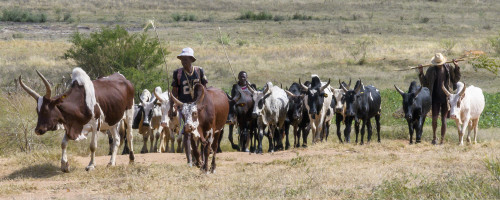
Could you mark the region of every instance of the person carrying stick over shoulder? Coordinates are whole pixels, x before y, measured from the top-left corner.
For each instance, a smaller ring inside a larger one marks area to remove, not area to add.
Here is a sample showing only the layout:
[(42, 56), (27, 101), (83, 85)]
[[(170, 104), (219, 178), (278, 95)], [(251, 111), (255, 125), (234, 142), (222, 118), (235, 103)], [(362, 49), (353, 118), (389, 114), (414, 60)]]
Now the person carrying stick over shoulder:
[(460, 68), (454, 58), (453, 61), (454, 66), (451, 66), (451, 64), (446, 63), (446, 58), (440, 53), (436, 53), (434, 57), (431, 60), (432, 66), (427, 69), (424, 76), (423, 70), (423, 66), (419, 64), (418, 71), (418, 76), (422, 87), (426, 87), (430, 90), (432, 102), (432, 119), (433, 137), (432, 144), (437, 144), (436, 139), (437, 120), (440, 112), (441, 112), (441, 139), (440, 144), (443, 144), (446, 131), (446, 119), (448, 115), (450, 109), (447, 102), (447, 97), (442, 88), (442, 84), (447, 89), (453, 88), (455, 91), (457, 87), (457, 83), (461, 77)]

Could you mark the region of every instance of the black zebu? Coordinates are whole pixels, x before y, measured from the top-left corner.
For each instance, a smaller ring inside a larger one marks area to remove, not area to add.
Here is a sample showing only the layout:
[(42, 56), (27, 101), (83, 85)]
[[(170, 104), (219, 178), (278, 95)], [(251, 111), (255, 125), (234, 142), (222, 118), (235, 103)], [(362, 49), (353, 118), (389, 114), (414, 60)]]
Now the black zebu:
[[(297, 83), (293, 83), (288, 90), (285, 90), (288, 96), (289, 100), (289, 106), (285, 122), (285, 126), (286, 142), (285, 149), (288, 149), (290, 145), (288, 137), (289, 133), (290, 125), (294, 126), (293, 127), (294, 141), (294, 147), (300, 147), (300, 138), (302, 134), (303, 140), (302, 146), (307, 148), (307, 138), (309, 133), (309, 129), (310, 120), (306, 109), (304, 103), (304, 97), (305, 93), (301, 91), (301, 86)], [(305, 84), (307, 86), (311, 84), (307, 81)]]
[(418, 87), (416, 81), (411, 82), (408, 92), (409, 93), (405, 93), (395, 85), (394, 86), (403, 98), (403, 108), (408, 125), (410, 138), (410, 144), (413, 144), (413, 134), (416, 130), (416, 143), (420, 143), (422, 135), (423, 127), (426, 117), (427, 113), (430, 111), (432, 103), (429, 89), (425, 87)]
[[(256, 134), (257, 120), (252, 118), (252, 114), (254, 103), (250, 91), (244, 91), (235, 84), (231, 92), (233, 96), (227, 95), (230, 100), (230, 109), (228, 118), (229, 126), (229, 134), (228, 138), (231, 144), (233, 149), (240, 151), (250, 152), (255, 150), (254, 144), (249, 144), (252, 143), (252, 137)], [(236, 122), (239, 128), (238, 136), (238, 144), (234, 144), (233, 139), (233, 130)], [(251, 86), (254, 90), (256, 88), (255, 84), (251, 84), (250, 88)]]
[(342, 84), (341, 86), (345, 93), (342, 102), (346, 104), (346, 117), (345, 121), (346, 127), (345, 131), (346, 139), (345, 137), (346, 142), (350, 143), (350, 133), (352, 122), (352, 120), (355, 120), (356, 144), (358, 141), (359, 125), (361, 119), (363, 122), (361, 129), (361, 140), (360, 144), (363, 144), (364, 135), (365, 131), (365, 126), (367, 126), (368, 132), (367, 142), (370, 142), (372, 133), (372, 128), (370, 118), (375, 117), (377, 131), (378, 141), (379, 143), (381, 141), (380, 136), (380, 126), (381, 104), (381, 97), (379, 91), (373, 85), (364, 86), (360, 79), (356, 83), (354, 90), (348, 90)]

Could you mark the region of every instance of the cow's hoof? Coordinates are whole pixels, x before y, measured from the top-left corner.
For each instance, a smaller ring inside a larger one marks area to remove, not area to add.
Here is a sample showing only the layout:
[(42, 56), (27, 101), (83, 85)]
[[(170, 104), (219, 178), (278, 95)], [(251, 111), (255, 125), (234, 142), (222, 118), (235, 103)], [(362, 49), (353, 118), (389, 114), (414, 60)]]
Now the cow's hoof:
[(469, 144), (471, 141), (471, 140), (468, 136), (467, 141)]
[(132, 163), (133, 163), (135, 159), (135, 155), (132, 153), (130, 154), (129, 155), (129, 162)]
[(90, 165), (86, 167), (85, 170), (87, 171), (91, 171), (95, 169), (95, 165)]
[(107, 167), (114, 166), (115, 166), (115, 163), (111, 163), (111, 162), (107, 164)]
[(303, 148), (307, 148), (308, 146), (305, 144), (302, 145)]
[(244, 153), (245, 152), (250, 152), (250, 150), (249, 149), (245, 149)]
[(437, 144), (436, 140), (432, 140), (432, 142), (430, 142), (434, 145), (438, 145)]
[(144, 154), (149, 152), (146, 150), (141, 150), (141, 152), (139, 153)]
[(65, 173), (71, 172), (70, 171), (70, 169), (69, 162), (65, 162), (61, 161), (61, 171)]
[(187, 166), (191, 168), (193, 165), (192, 163), (187, 163)]
[(213, 168), (210, 170), (212, 174), (215, 174), (216, 172), (217, 171)]

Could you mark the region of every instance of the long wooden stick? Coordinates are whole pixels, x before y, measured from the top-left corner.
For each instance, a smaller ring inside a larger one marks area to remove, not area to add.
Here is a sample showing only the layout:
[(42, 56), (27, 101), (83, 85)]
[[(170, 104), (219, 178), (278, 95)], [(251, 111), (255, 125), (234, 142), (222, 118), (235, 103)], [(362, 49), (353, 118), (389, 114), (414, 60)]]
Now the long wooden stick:
[(233, 77), (237, 83), (238, 81), (236, 77), (230, 61), (227, 53), (225, 47), (224, 42), (222, 38), (221, 28), (219, 27), (218, 26), (219, 34), (220, 38), (222, 46), (223, 46), (223, 49), (225, 53), (226, 58), (228, 62), (233, 75)]
[[(419, 66), (414, 66), (416, 67), (412, 67), (401, 69), (394, 69), (394, 71), (405, 71), (419, 68)], [(465, 61), (469, 59), (473, 59), (478, 57), (470, 57), (468, 58), (460, 58), (455, 60), (458, 62)], [(428, 64), (420, 66), (423, 68), (424, 67), (430, 67), (435, 65), (433, 64)], [(452, 61), (448, 61), (445, 63), (451, 63), (454, 61), (450, 60)]]
[(154, 24), (155, 19), (153, 18), (154, 19), (150, 21), (150, 22), (156, 34), (156, 37), (158, 41), (161, 51), (163, 58), (164, 64), (165, 62), (166, 73), (167, 89), (167, 91), (170, 91), (170, 84), (168, 74), (169, 76), (168, 66), (166, 60), (164, 51), (162, 47), (161, 48), (161, 44), (158, 33), (157, 34), (156, 28)]

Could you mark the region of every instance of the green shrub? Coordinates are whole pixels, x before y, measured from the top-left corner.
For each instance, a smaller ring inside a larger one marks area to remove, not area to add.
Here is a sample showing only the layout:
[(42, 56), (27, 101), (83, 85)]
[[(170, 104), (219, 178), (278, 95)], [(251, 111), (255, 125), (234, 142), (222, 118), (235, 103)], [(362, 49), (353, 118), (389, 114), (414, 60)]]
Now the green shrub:
[(174, 13), (173, 15), (172, 13), (172, 19), (177, 22), (181, 20), (182, 19), (182, 15), (178, 13)]
[(420, 19), (420, 23), (427, 23), (431, 20), (429, 19), (431, 18), (425, 17)]
[(349, 54), (350, 54), (357, 64), (361, 65), (366, 64), (367, 49), (372, 45), (375, 43), (374, 39), (370, 37), (364, 37), (357, 39), (354, 43), (354, 44), (348, 46), (346, 50), (347, 50)]
[(499, 60), (496, 58), (488, 57), (484, 55), (482, 55), (480, 56), (469, 61), (469, 62), (473, 67), (476, 72), (479, 69), (484, 69), (489, 71), (497, 75), (500, 67), (500, 60)]
[(488, 40), (489, 45), (491, 46), (497, 55), (500, 55), (500, 31), (499, 34), (495, 36), (489, 37)]
[(231, 39), (229, 35), (230, 34), (224, 33), (222, 33), (217, 40), (218, 43), (226, 45), (229, 45)]
[(236, 19), (241, 20), (273, 20), (273, 15), (265, 11), (262, 11), (257, 14), (256, 14), (252, 11), (247, 11), (243, 13)]
[(292, 18), (294, 20), (312, 20), (312, 16), (302, 15), (304, 14), (295, 13)]
[(45, 13), (40, 13), (34, 14), (28, 11), (22, 10), (18, 8), (14, 8), (10, 9), (4, 9), (2, 14), (1, 21), (20, 22), (42, 23), (47, 21), (47, 17)]
[(103, 28), (101, 31), (92, 33), (88, 37), (78, 32), (72, 35), (70, 41), (74, 44), (64, 55), (66, 59), (72, 59), (94, 79), (101, 76), (105, 76), (119, 71), (133, 83), (137, 91), (145, 88), (152, 89), (156, 86), (165, 84), (159, 69), (156, 67), (163, 63), (163, 58), (161, 48), (157, 40), (149, 37), (146, 33), (138, 34), (129, 34), (123, 27), (117, 26), (114, 28)]
[(177, 22), (182, 21), (197, 21), (198, 17), (197, 19), (196, 15), (192, 14), (188, 14), (186, 13), (182, 14), (178, 13), (174, 13), (173, 15), (172, 13), (172, 19)]

